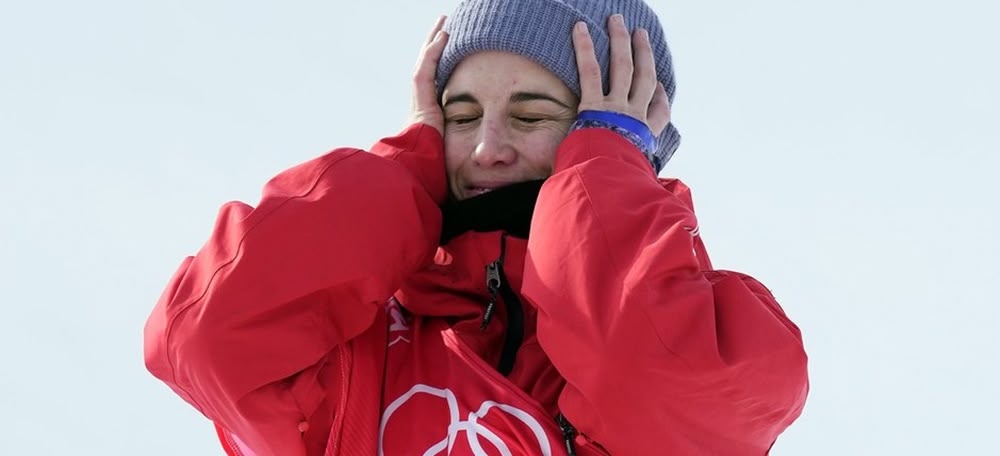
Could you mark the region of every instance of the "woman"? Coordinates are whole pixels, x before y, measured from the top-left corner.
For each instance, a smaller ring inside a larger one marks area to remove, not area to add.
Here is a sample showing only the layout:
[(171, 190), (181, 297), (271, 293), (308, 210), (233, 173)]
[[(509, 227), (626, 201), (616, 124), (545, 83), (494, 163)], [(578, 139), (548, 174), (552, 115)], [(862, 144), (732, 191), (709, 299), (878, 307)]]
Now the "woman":
[(774, 439), (800, 414), (807, 390), (806, 359), (799, 333), (764, 287), (746, 275), (712, 270), (700, 240), (687, 189), (676, 180), (658, 180), (656, 174), (677, 147), (679, 137), (668, 121), (673, 82), (668, 50), (657, 18), (641, 0), (468, 0), (445, 22), (440, 19), (422, 50), (415, 73), (413, 123), (400, 135), (382, 140), (370, 152), (342, 148), (284, 172), (268, 183), (257, 209), (237, 202), (223, 207), (213, 235), (197, 255), (184, 261), (146, 324), (147, 368), (214, 422), (229, 455), (514, 455), (766, 454)]

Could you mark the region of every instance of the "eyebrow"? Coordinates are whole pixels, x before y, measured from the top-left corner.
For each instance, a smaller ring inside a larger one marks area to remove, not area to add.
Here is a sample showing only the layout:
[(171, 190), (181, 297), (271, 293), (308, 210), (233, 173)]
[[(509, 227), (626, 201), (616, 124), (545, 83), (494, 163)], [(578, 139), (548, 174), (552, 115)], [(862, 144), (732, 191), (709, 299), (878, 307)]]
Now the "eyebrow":
[[(547, 94), (535, 92), (517, 92), (510, 97), (509, 101), (512, 103), (518, 103), (532, 101), (548, 101), (558, 105), (566, 109), (573, 109), (561, 101)], [(450, 97), (443, 103), (443, 108), (455, 103), (478, 103), (477, 99), (469, 93), (463, 92)]]
[(459, 103), (474, 103), (478, 104), (478, 100), (473, 96), (467, 92), (463, 92), (455, 95), (451, 97), (444, 101), (443, 106), (444, 108), (452, 104)]
[(553, 97), (546, 94), (534, 92), (518, 92), (510, 97), (510, 102), (515, 103), (530, 101), (535, 101), (539, 100), (552, 102), (566, 109), (573, 109), (561, 101)]

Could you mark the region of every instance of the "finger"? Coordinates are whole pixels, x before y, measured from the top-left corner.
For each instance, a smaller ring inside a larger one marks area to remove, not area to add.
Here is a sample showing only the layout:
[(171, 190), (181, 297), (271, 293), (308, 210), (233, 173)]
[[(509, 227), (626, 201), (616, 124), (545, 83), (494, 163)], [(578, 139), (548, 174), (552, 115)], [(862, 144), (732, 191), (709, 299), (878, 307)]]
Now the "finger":
[(440, 30), (442, 30), (447, 17), (448, 16), (442, 15), (437, 18), (437, 19), (430, 33), (426, 38), (424, 43), (424, 47), (432, 43)]
[(623, 102), (627, 101), (632, 80), (634, 70), (630, 35), (621, 14), (614, 14), (608, 20), (608, 31), (610, 39), (610, 90), (609, 95)]
[(647, 112), (647, 124), (654, 135), (659, 136), (670, 122), (671, 115), (670, 108), (670, 103), (665, 89), (662, 83), (657, 83), (656, 88)]
[(443, 26), (448, 16), (442, 15), (437, 18), (437, 19), (430, 33), (425, 40), (419, 54), (416, 65), (415, 73), (420, 73), (421, 71), (427, 63), (429, 51), (432, 53), (437, 49), (428, 49), (435, 45), (443, 36)]
[(417, 60), (416, 69), (413, 75), (415, 103), (417, 107), (435, 105), (437, 104), (437, 99), (435, 80), (438, 65), (447, 42), (448, 34), (436, 26), (437, 30), (433, 38), (426, 44)]
[(438, 63), (443, 52), (444, 46), (447, 40), (447, 34), (443, 31), (438, 31), (432, 41), (427, 44), (422, 50), (417, 62), (415, 74), (415, 79), (422, 81), (429, 79), (433, 80), (436, 73)]
[(650, 44), (648, 32), (642, 28), (633, 33), (632, 47), (634, 58), (634, 68), (629, 96), (629, 103), (641, 106), (649, 106), (657, 88), (657, 79), (654, 56)]
[(598, 103), (603, 97), (603, 90), (601, 70), (586, 23), (581, 21), (576, 24), (573, 30), (572, 35), (578, 70), (579, 74), (581, 95), (580, 100), (580, 109), (582, 110), (589, 104)]

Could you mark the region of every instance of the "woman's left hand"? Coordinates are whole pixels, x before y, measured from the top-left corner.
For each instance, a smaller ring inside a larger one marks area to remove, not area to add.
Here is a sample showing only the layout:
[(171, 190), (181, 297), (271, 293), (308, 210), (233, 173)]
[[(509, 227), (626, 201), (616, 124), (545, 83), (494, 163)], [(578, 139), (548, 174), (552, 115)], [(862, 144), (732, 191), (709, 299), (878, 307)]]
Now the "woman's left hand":
[(580, 79), (581, 98), (578, 108), (580, 112), (587, 110), (610, 111), (625, 114), (644, 122), (655, 136), (659, 135), (670, 122), (670, 105), (665, 89), (657, 80), (653, 54), (647, 30), (637, 29), (630, 37), (622, 15), (617, 14), (608, 17), (608, 31), (610, 39), (610, 92), (604, 95), (601, 70), (586, 23), (578, 22), (573, 30), (572, 35)]

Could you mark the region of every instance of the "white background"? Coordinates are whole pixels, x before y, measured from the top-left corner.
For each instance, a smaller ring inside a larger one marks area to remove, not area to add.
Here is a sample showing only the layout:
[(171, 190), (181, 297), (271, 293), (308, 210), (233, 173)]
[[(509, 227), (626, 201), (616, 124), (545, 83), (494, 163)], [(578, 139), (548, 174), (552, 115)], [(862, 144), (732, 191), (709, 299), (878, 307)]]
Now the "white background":
[[(803, 331), (811, 361), (812, 392), (804, 416), (778, 440), (774, 455), (875, 455), (1000, 454), (996, 434), (1000, 379), (996, 283), (1000, 225), (994, 174), (1000, 162), (999, 11), (990, 1), (652, 1), (667, 27), (679, 84), (673, 116), (685, 140), (665, 174), (681, 177), (694, 188), (704, 235), (717, 266), (750, 272), (768, 284)], [(170, 2), (9, 0), (0, 6), (0, 455), (219, 455), (210, 424), (144, 371), (141, 326), (181, 257), (196, 251), (207, 236), (218, 207), (227, 200), (257, 201), (261, 185), (276, 172), (337, 146), (366, 146), (403, 126), (409, 99), (408, 82), (417, 48), (437, 14), (450, 12), (456, 1), (290, 2), (180, 0)]]

